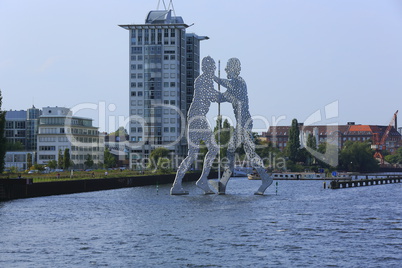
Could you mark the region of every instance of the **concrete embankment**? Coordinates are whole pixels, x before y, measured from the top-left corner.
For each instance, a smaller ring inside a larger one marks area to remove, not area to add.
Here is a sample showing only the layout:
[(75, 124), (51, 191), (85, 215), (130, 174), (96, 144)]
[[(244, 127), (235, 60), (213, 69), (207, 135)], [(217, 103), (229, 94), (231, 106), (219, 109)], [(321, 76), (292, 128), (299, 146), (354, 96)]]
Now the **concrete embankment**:
[[(0, 201), (24, 198), (28, 198), (53, 195), (67, 194), (96, 191), (132, 187), (173, 183), (176, 174), (168, 174), (166, 175), (137, 176), (131, 177), (113, 178), (91, 179), (64, 181), (45, 182), (37, 183), (32, 183), (32, 179), (0, 179)], [(200, 177), (200, 173), (188, 173), (182, 181), (195, 181)], [(212, 178), (216, 178), (217, 174), (211, 172), (210, 177)]]

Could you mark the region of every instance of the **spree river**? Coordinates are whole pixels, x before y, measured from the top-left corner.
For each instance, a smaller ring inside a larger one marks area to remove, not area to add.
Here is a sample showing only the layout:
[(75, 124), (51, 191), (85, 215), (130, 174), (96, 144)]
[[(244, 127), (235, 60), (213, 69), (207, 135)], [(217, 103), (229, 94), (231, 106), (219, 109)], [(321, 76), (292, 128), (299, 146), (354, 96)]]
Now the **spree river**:
[(245, 178), (232, 178), (228, 185), (227, 195), (205, 195), (192, 183), (185, 184), (185, 188), (191, 192), (188, 196), (169, 196), (170, 185), (152, 186), (16, 200), (0, 203), (0, 267), (224, 267), (402, 267), (402, 184), (393, 184), (333, 190), (323, 188), (323, 181), (279, 181), (276, 187), (276, 180), (263, 197), (252, 194), (258, 187), (261, 181), (250, 181)]

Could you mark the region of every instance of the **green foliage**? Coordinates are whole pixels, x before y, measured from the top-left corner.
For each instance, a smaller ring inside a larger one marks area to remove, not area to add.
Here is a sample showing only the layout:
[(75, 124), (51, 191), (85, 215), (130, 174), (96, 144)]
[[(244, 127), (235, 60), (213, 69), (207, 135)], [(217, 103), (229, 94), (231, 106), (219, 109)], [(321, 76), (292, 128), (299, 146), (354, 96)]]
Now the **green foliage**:
[(293, 172), (300, 172), (304, 171), (305, 167), (299, 164), (292, 161), (293, 160), (288, 160), (286, 163), (286, 167), (287, 169), (292, 171)]
[(128, 135), (127, 130), (123, 127), (119, 127), (116, 131), (109, 134), (109, 139), (113, 140), (116, 139), (118, 141), (124, 141), (126, 139), (126, 135)]
[(35, 164), (29, 169), (33, 170), (44, 171), (45, 170), (44, 165), (36, 164)]
[(234, 131), (234, 129), (226, 118), (223, 123), (222, 125), (222, 119), (218, 118), (216, 122), (216, 125), (214, 129), (215, 138), (217, 145), (219, 141), (219, 133), (220, 135), (220, 154), (221, 158), (226, 157), (228, 147), (230, 140), (233, 135)]
[(286, 155), (291, 161), (295, 162), (299, 161), (300, 155), (300, 139), (299, 137), (300, 133), (297, 119), (293, 119), (292, 122), (291, 128), (289, 130), (289, 139), (288, 141), (285, 149)]
[(64, 164), (62, 151), (63, 150), (59, 149), (58, 156), (58, 163), (57, 165), (59, 169), (62, 169), (63, 167), (63, 162)]
[[(317, 161), (315, 157), (311, 154), (308, 152), (306, 148), (303, 148), (302, 151), (303, 158), (305, 159), (305, 163), (308, 165), (312, 165), (316, 163)], [(310, 133), (309, 134), (307, 138), (307, 144), (306, 142), (307, 148), (308, 148), (312, 150), (317, 151), (317, 146), (315, 137)]]
[(2, 99), (1, 90), (0, 92), (0, 175), (4, 170), (5, 161), (6, 147), (5, 128), (6, 121), (5, 116), (6, 116), (6, 112), (1, 110), (2, 104)]
[(171, 162), (168, 158), (164, 157), (162, 157), (158, 159), (157, 166), (157, 171), (164, 174), (169, 173), (172, 171), (171, 168)]
[(67, 147), (64, 151), (63, 160), (63, 169), (68, 170), (71, 165), (70, 153), (68, 148)]
[(327, 155), (331, 156), (338, 155), (338, 159), (339, 157), (339, 152), (340, 154), (338, 147), (335, 145), (331, 144), (324, 142), (326, 143), (320, 143), (318, 147), (317, 151), (323, 155), (323, 159), (316, 159), (316, 162), (320, 167), (330, 169), (330, 170), (335, 169), (328, 164), (326, 163), (329, 161), (325, 161), (325, 155), (328, 151), (328, 154)]
[(308, 165), (312, 164), (313, 160), (313, 158), (309, 152), (308, 152), (306, 148), (299, 148), (298, 152), (297, 153), (297, 160), (298, 162), (302, 162), (307, 165)]
[(150, 157), (151, 161), (150, 164), (151, 168), (156, 169), (160, 171), (167, 171), (169, 168), (169, 164), (170, 162), (168, 158), (169, 154), (170, 151), (167, 149), (163, 147), (158, 147), (151, 152)]
[(87, 154), (86, 159), (84, 163), (84, 165), (88, 168), (92, 168), (94, 164), (94, 162), (91, 155), (89, 154)]
[(28, 153), (27, 156), (27, 167), (30, 168), (33, 164), (32, 154), (30, 153)]
[(20, 142), (18, 141), (14, 143), (10, 142), (7, 142), (6, 145), (6, 151), (23, 151), (25, 148), (23, 144)]
[(376, 171), (379, 167), (378, 162), (374, 159), (373, 155), (374, 153), (371, 149), (369, 143), (357, 142), (347, 141), (344, 146), (340, 153), (339, 166), (343, 170), (348, 171), (365, 172)]
[(120, 127), (119, 127), (116, 131), (109, 134), (111, 136), (124, 136), (128, 134), (126, 129), (122, 126)]
[(11, 173), (17, 173), (19, 171), (18, 167), (13, 166), (11, 167), (10, 168)]
[(57, 167), (57, 161), (55, 160), (50, 160), (47, 164), (47, 166), (51, 169), (56, 169)]
[(109, 149), (106, 148), (104, 152), (104, 167), (107, 168), (112, 168), (116, 166), (116, 159), (113, 154), (110, 153)]
[(272, 142), (258, 140), (257, 138), (256, 143), (256, 153), (262, 158), (264, 158), (268, 157), (273, 154), (280, 154), (280, 150), (277, 148), (273, 146)]
[(264, 166), (274, 170), (278, 168), (274, 163), (275, 158), (280, 157), (283, 155), (282, 154), (278, 148), (273, 146), (274, 145), (270, 142), (266, 141), (262, 141), (258, 139), (255, 139), (256, 151), (256, 153), (260, 156), (264, 163)]
[(395, 154), (391, 155), (386, 155), (384, 160), (392, 164), (402, 164), (402, 147), (401, 147), (399, 148), (398, 148)]
[(310, 133), (309, 134), (307, 140), (307, 146), (312, 149), (315, 150), (317, 149), (317, 146), (315, 137)]

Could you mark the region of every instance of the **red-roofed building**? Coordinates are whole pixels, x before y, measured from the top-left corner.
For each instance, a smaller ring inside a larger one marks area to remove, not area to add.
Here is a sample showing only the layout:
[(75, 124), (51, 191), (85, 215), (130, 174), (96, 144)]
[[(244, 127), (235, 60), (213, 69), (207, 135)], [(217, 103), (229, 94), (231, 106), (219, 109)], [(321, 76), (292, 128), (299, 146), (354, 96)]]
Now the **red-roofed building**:
[[(317, 141), (317, 145), (324, 142), (327, 142), (331, 144), (336, 144), (341, 149), (346, 141), (353, 141), (368, 142), (373, 140), (374, 135), (378, 135), (381, 139), (387, 128), (387, 126), (370, 125), (355, 125), (354, 122), (350, 122), (346, 125), (316, 125), (304, 126), (303, 124), (299, 124), (300, 136), (300, 140), (302, 147), (304, 147), (309, 133), (313, 134)], [(271, 142), (278, 148), (282, 150), (286, 147), (290, 126), (275, 126), (269, 128), (267, 132), (262, 132), (262, 137)], [(401, 134), (393, 127), (392, 127), (386, 140), (386, 150), (391, 153), (395, 152), (397, 148), (402, 147), (402, 143)]]

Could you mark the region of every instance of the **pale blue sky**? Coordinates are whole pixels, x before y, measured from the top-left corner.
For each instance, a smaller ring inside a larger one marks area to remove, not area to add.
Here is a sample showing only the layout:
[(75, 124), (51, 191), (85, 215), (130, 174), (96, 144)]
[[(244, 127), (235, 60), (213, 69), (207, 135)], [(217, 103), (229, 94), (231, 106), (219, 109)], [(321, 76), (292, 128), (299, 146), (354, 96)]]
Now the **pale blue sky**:
[[(319, 109), (325, 119), (324, 108), (334, 102), (338, 102), (338, 111), (332, 109), (334, 118), (317, 122), (344, 124), (349, 121), (364, 124), (388, 124), (397, 108), (402, 110), (402, 1), (395, 0), (212, 0), (173, 0), (176, 15), (182, 16), (187, 25), (194, 23), (187, 31), (209, 36), (210, 40), (202, 42), (201, 57), (209, 55), (217, 61), (221, 60), (221, 75), (225, 76), (224, 67), (229, 57), (238, 57), (242, 63), (242, 75), (248, 85), (251, 115), (267, 118), (269, 124), (274, 124), (280, 118), (278, 125), (289, 125), (293, 117), (304, 122)], [(128, 33), (117, 24), (143, 23), (148, 12), (157, 8), (158, 0), (45, 0), (0, 0), (0, 87), (3, 97), (3, 110), (25, 109), (34, 105), (40, 108), (45, 106), (86, 107), (101, 107), (105, 104), (106, 113), (101, 109), (100, 113), (115, 119), (128, 117)], [(117, 128), (111, 120), (107, 125), (98, 119), (99, 112), (88, 109), (80, 111), (80, 115), (95, 118), (95, 124), (105, 130)], [(222, 108), (224, 114), (232, 116), (230, 105), (226, 104)], [(261, 121), (255, 120), (255, 127), (265, 128)], [(211, 118), (216, 112), (216, 105), (210, 111)]]

